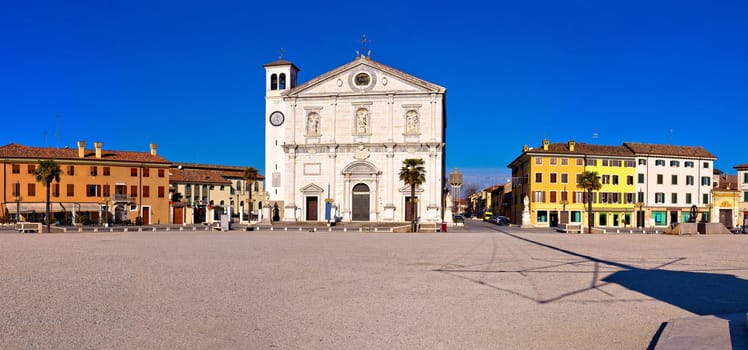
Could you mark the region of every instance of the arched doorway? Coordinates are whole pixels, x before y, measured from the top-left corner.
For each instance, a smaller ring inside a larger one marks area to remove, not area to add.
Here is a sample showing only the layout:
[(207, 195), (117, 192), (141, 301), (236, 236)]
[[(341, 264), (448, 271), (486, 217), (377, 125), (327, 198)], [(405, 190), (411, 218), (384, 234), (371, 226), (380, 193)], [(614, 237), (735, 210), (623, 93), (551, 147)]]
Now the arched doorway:
[(116, 224), (121, 224), (127, 222), (128, 219), (126, 210), (124, 206), (122, 205), (118, 205), (115, 207), (114, 222)]
[(352, 190), (352, 221), (370, 221), (370, 190), (368, 185), (360, 183), (354, 186)]

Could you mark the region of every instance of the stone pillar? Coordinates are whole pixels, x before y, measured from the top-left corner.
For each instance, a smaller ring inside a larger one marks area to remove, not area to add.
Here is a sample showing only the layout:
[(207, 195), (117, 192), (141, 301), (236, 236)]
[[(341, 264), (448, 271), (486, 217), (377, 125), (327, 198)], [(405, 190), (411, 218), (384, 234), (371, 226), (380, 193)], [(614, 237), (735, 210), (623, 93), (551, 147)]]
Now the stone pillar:
[(296, 145), (290, 147), (288, 151), (288, 165), (285, 178), (287, 183), (285, 187), (287, 200), (284, 209), (283, 221), (295, 221), (296, 217), (295, 213), (296, 209), (295, 194), (296, 190), (295, 186), (296, 166)]
[(438, 170), (436, 147), (435, 145), (429, 145), (429, 163), (426, 170), (434, 174), (430, 177), (436, 180), (432, 184), (425, 183), (424, 189), (428, 195), (428, 204), (426, 216), (428, 221), (437, 222), (435, 221), (441, 222), (439, 215), (440, 204), (436, 204), (442, 200), (437, 201), (435, 197), (441, 194), (440, 184), (437, 168)]
[(350, 175), (346, 174), (344, 175), (343, 190), (343, 196), (342, 200), (343, 206), (342, 217), (343, 215), (343, 220), (349, 222), (351, 219), (351, 214), (349, 206), (349, 201)]
[(395, 221), (395, 215), (396, 207), (393, 202), (394, 198), (393, 197), (396, 192), (395, 182), (397, 171), (394, 162), (394, 151), (395, 143), (390, 143), (385, 145), (386, 153), (386, 160), (385, 164), (386, 168), (385, 183), (385, 202), (383, 219), (387, 221)]

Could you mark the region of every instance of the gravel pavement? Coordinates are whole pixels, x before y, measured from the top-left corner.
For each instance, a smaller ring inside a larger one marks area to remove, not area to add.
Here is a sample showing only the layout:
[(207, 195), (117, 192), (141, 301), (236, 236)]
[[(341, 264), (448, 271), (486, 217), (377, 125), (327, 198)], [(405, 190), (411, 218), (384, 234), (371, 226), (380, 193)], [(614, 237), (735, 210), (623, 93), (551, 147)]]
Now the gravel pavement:
[(0, 349), (406, 349), (647, 349), (662, 323), (673, 318), (748, 311), (748, 235), (680, 236), (629, 234), (563, 234), (469, 223), (468, 228), (446, 233), (414, 234), (339, 232), (157, 232), (38, 234), (0, 234)]

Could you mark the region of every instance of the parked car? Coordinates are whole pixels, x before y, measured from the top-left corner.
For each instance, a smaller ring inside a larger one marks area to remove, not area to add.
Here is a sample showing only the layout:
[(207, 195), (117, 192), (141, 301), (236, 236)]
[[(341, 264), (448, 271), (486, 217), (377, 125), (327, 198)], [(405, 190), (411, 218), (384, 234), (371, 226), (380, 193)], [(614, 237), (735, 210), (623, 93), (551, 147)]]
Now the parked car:
[(464, 214), (460, 214), (462, 213), (458, 214), (454, 214), (453, 217), (453, 222), (464, 222), (464, 218), (465, 218)]
[(497, 216), (495, 220), (495, 223), (498, 225), (509, 225), (510, 223), (510, 221), (508, 217), (504, 216)]

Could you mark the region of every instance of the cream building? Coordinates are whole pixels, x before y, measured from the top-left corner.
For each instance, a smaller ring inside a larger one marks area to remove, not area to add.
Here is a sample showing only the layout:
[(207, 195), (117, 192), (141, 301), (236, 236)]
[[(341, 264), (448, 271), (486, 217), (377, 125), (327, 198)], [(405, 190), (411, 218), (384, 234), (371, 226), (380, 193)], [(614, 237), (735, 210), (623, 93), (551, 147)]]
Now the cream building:
[[(265, 173), (267, 177), (266, 186), (272, 215), (284, 221), (326, 221), (326, 203), (330, 203), (331, 217), (338, 216), (344, 221), (405, 222), (413, 216), (420, 217), (422, 222), (442, 222), (445, 165), (446, 89), (374, 61), (362, 54), (353, 61), (297, 86), (298, 68), (290, 62), (281, 60), (266, 64)], [(416, 189), (417, 204), (415, 211), (405, 210), (411, 189), (398, 179), (403, 160), (409, 158), (424, 159), (427, 181)]]

